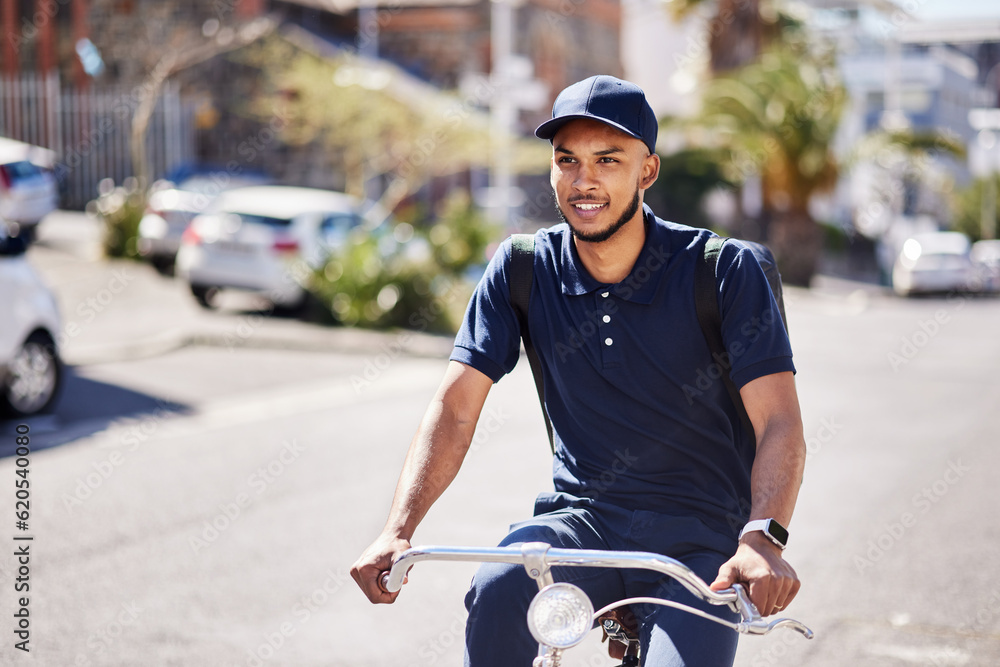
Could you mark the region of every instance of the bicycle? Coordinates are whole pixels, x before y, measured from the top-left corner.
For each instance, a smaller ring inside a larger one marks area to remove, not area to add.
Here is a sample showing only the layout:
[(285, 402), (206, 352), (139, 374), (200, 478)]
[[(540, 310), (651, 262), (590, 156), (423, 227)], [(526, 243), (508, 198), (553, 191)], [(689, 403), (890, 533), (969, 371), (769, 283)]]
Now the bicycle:
[[(690, 569), (677, 560), (654, 553), (553, 548), (542, 541), (512, 546), (487, 548), (470, 547), (421, 546), (408, 549), (395, 559), (390, 570), (382, 573), (378, 580), (386, 593), (399, 591), (410, 568), (418, 562), (428, 560), (485, 562), (522, 564), (529, 576), (537, 582), (539, 590), (528, 607), (527, 623), (532, 636), (540, 645), (532, 667), (559, 667), (564, 651), (581, 643), (597, 621), (611, 640), (624, 645), (624, 659), (620, 667), (640, 665), (639, 638), (610, 613), (614, 610), (632, 604), (654, 604), (676, 608), (728, 627), (742, 634), (764, 635), (778, 628), (787, 627), (811, 640), (814, 631), (795, 619), (781, 618), (768, 622), (763, 619), (740, 583), (721, 591), (714, 591)], [(735, 623), (710, 615), (702, 610), (669, 600), (647, 597), (626, 598), (595, 611), (591, 601), (583, 590), (571, 583), (553, 581), (550, 568), (567, 566), (629, 568), (652, 570), (672, 577), (694, 595), (714, 605), (725, 605), (740, 615), (740, 621)]]

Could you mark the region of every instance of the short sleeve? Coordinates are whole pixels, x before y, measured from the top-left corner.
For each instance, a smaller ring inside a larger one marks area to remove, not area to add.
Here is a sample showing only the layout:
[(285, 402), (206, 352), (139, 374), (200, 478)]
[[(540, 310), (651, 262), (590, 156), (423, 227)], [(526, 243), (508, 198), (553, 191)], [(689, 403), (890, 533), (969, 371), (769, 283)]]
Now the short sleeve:
[(507, 239), (493, 256), (468, 305), (462, 325), (456, 336), (451, 359), (475, 368), (489, 377), (495, 382), (513, 369), (517, 362), (520, 350), (520, 332), (517, 318), (509, 297), (510, 239)]
[(781, 315), (765, 274), (751, 250), (737, 241), (730, 240), (724, 245), (719, 258), (719, 300), (722, 317), (723, 340), (732, 365), (730, 376), (738, 388), (757, 378), (786, 371), (795, 372), (790, 344)]

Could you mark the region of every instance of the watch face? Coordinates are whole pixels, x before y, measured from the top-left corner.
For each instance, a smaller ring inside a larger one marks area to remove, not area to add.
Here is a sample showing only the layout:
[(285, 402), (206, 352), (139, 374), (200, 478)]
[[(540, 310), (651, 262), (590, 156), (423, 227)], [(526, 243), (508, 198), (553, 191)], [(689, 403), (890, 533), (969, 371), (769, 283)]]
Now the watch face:
[(782, 545), (787, 545), (789, 535), (787, 530), (776, 521), (772, 519), (768, 521), (766, 532), (776, 540)]

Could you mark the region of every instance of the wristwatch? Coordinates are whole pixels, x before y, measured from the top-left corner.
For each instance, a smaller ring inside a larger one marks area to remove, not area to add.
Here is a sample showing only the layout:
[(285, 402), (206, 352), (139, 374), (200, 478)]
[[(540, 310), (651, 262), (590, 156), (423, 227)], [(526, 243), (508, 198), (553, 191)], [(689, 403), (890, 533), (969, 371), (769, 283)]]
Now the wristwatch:
[(751, 521), (746, 524), (739, 535), (739, 539), (742, 539), (747, 533), (757, 531), (762, 531), (768, 539), (778, 546), (782, 550), (786, 549), (788, 538), (788, 531), (773, 518), (764, 519)]

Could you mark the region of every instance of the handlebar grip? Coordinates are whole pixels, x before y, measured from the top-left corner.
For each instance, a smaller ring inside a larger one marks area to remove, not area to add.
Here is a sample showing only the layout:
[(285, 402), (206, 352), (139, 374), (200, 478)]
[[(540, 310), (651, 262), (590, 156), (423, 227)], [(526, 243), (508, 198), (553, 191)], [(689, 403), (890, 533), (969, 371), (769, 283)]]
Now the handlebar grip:
[(388, 570), (380, 573), (377, 579), (377, 582), (381, 591), (385, 593), (389, 593), (388, 588), (387, 588), (390, 576), (390, 572)]

